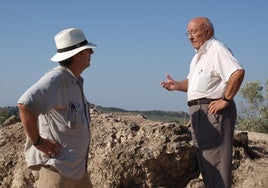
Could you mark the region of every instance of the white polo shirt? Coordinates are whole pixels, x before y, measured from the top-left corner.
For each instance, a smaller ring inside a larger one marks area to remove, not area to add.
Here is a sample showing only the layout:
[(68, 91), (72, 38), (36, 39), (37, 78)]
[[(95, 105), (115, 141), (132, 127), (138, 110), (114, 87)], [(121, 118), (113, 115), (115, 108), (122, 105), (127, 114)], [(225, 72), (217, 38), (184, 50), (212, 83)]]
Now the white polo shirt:
[(41, 137), (48, 138), (54, 140), (63, 146), (63, 150), (59, 157), (52, 158), (48, 159), (45, 154), (35, 148), (32, 144), (27, 138), (25, 150), (26, 149), (25, 155), (28, 166), (33, 167), (40, 164), (55, 166), (63, 176), (73, 179), (79, 179), (83, 177), (86, 170), (88, 158), (88, 152), (90, 141), (90, 131), (89, 127), (90, 123), (89, 108), (87, 101), (83, 93), (83, 79), (75, 77), (70, 70), (61, 66), (58, 66), (48, 72), (36, 83), (25, 92), (18, 101), (18, 103), (22, 103), (33, 113), (38, 116), (39, 130)]
[(219, 41), (213, 37), (206, 42), (205, 42), (203, 46), (197, 51), (191, 62), (189, 73), (187, 77), (188, 81), (188, 89), (187, 93), (188, 101), (195, 100), (193, 99), (207, 98), (214, 99), (221, 98), (226, 90), (226, 86), (230, 76), (238, 69), (243, 69), (236, 58), (235, 58), (230, 50)]

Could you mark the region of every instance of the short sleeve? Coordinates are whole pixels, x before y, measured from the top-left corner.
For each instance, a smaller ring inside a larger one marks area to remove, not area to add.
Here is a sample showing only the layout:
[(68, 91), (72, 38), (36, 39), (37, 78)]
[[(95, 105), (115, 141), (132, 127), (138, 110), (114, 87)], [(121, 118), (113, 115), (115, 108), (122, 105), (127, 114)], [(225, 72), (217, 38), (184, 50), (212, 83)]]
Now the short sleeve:
[(19, 98), (18, 103), (20, 103), (26, 106), (30, 111), (36, 115), (38, 115), (42, 113), (45, 113), (51, 109), (54, 108), (59, 105), (63, 105), (63, 103), (62, 92), (60, 92), (62, 89), (63, 85), (61, 79), (62, 81), (61, 75), (60, 73), (54, 74), (53, 75), (53, 71), (46, 74), (37, 82), (31, 87)]

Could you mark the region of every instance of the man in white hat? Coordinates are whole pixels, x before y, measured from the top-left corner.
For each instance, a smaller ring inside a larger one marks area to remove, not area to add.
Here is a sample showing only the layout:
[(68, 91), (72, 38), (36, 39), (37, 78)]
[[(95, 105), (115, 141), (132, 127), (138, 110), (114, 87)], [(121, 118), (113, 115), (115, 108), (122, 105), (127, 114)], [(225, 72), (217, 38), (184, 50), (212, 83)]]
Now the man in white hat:
[(27, 136), (25, 157), (28, 167), (39, 171), (39, 178), (36, 184), (38, 188), (56, 187), (73, 188), (93, 187), (87, 172), (87, 165), (90, 140), (90, 123), (89, 104), (86, 99), (83, 90), (83, 79), (80, 75), (86, 68), (90, 66), (91, 55), (94, 53), (93, 49), (96, 45), (87, 41), (81, 29), (71, 28), (59, 32), (55, 37), (57, 52), (50, 60), (60, 64), (49, 71), (37, 82), (24, 93), (18, 101), (18, 105), (23, 126)]

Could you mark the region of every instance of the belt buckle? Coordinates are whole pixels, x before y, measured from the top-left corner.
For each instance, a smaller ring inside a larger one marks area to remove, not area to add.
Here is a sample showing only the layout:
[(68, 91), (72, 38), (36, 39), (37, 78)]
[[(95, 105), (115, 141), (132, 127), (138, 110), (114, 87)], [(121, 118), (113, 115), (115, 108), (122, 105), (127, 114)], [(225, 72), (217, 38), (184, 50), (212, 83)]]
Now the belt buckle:
[(196, 102), (196, 106), (197, 104), (200, 110), (202, 103), (202, 99), (197, 99)]

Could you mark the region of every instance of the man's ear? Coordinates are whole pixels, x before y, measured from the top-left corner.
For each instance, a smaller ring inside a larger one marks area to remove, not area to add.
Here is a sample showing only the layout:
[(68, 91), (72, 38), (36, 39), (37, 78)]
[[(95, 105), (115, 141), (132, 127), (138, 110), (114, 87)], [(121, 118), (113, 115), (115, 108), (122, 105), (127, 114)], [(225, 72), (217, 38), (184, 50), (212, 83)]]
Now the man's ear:
[(205, 28), (206, 36), (207, 34), (208, 38), (211, 38), (213, 36), (213, 32), (208, 28)]

